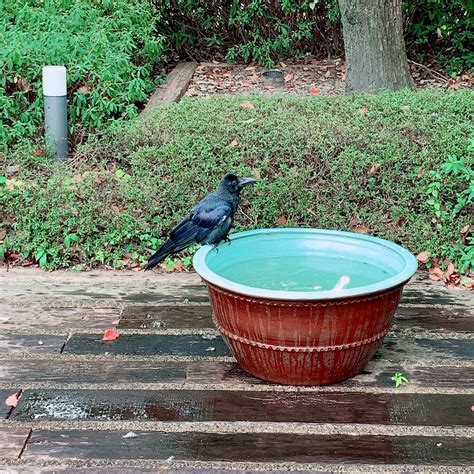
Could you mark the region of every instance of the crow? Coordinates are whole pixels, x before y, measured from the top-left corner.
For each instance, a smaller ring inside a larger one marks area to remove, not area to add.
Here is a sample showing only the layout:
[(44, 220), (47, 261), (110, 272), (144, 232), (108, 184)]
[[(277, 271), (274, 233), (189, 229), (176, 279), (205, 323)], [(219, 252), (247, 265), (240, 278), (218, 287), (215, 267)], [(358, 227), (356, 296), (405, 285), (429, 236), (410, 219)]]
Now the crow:
[(199, 202), (191, 211), (172, 231), (169, 238), (150, 258), (144, 271), (151, 269), (168, 256), (180, 252), (194, 243), (216, 245), (220, 242), (227, 239), (228, 234), (233, 224), (234, 214), (239, 203), (240, 192), (245, 186), (253, 184), (257, 181), (252, 178), (240, 178), (234, 174), (229, 173), (222, 178), (215, 192), (208, 195)]

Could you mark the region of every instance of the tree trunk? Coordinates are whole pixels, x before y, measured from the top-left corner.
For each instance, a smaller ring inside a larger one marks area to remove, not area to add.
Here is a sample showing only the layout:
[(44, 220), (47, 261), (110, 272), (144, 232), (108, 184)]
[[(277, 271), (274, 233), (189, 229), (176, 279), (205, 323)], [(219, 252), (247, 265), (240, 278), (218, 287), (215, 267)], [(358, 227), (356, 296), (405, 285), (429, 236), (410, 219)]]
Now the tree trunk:
[(396, 90), (413, 86), (408, 66), (403, 35), (401, 4), (401, 0), (339, 0), (342, 19), (346, 66), (346, 94), (355, 91), (375, 91), (385, 89)]

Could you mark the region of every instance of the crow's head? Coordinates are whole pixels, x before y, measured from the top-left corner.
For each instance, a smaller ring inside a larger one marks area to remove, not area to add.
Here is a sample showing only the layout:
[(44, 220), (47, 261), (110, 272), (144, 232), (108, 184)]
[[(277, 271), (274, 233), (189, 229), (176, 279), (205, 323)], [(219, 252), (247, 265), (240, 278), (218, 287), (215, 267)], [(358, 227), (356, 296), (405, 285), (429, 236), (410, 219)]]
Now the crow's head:
[(253, 178), (248, 177), (244, 178), (239, 178), (236, 174), (229, 173), (224, 176), (221, 181), (219, 186), (231, 193), (239, 193), (242, 188), (248, 185), (255, 184), (256, 180)]

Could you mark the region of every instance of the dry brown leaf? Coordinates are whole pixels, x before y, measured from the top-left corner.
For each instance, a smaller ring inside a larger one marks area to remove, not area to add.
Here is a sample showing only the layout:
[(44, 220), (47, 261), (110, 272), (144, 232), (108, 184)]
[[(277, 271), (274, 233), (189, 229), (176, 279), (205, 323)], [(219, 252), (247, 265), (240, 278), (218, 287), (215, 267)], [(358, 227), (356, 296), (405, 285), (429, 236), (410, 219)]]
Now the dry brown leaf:
[(240, 104), (242, 108), (249, 109), (255, 109), (255, 107), (253, 103), (249, 101), (245, 101)]
[(420, 169), (417, 174), (417, 177), (420, 178), (423, 176), (423, 171), (424, 170)]
[(43, 153), (41, 148), (35, 148), (34, 153), (35, 156), (41, 156), (42, 154)]
[(365, 106), (364, 106), (360, 108), (359, 111), (360, 114), (365, 115), (368, 113), (368, 108)]
[(260, 179), (261, 179), (261, 174), (259, 170), (254, 168), (253, 167), (252, 172), (255, 177), (255, 178)]
[(430, 278), (435, 281), (439, 281), (443, 279), (444, 275), (444, 274), (441, 268), (437, 267), (432, 267), (434, 268), (430, 268), (429, 273)]
[(235, 139), (233, 139), (229, 144), (229, 146), (234, 147), (238, 145), (238, 141)]
[(379, 164), (373, 164), (370, 169), (368, 173), (369, 175), (373, 175), (379, 170), (381, 165)]
[(87, 94), (91, 91), (90, 90), (88, 86), (82, 86), (78, 88), (78, 92), (82, 93), (83, 94)]
[(464, 226), (461, 231), (461, 236), (464, 236), (468, 234), (470, 229), (470, 225), (468, 224)]
[(427, 263), (429, 259), (429, 253), (426, 251), (421, 251), (416, 257), (419, 262), (423, 263)]
[(290, 73), (286, 74), (284, 79), (286, 83), (287, 82), (290, 82), (294, 80), (294, 75), (295, 77), (294, 73)]
[(285, 225), (287, 222), (287, 218), (283, 215), (278, 218), (277, 223), (280, 225)]
[(445, 277), (448, 279), (454, 274), (455, 270), (454, 264), (450, 262), (449, 263), (447, 266), (447, 269), (445, 273)]
[(332, 71), (328, 70), (324, 75), (326, 78), (330, 78), (332, 74)]
[(369, 229), (366, 226), (362, 225), (357, 225), (354, 227), (354, 231), (357, 233), (363, 234), (367, 233)]
[(349, 221), (348, 223), (348, 227), (351, 228), (355, 226), (358, 222), (358, 218), (354, 216), (352, 216)]

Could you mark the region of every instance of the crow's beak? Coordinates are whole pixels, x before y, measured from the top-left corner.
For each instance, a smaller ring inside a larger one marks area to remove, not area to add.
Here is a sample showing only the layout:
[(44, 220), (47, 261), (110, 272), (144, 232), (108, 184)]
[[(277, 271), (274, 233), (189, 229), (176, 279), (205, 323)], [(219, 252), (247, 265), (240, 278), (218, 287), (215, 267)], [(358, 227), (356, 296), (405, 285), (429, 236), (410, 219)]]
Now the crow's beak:
[(247, 177), (248, 178), (238, 178), (238, 184), (239, 188), (242, 188), (248, 185), (251, 185), (256, 183), (257, 181), (256, 179)]

